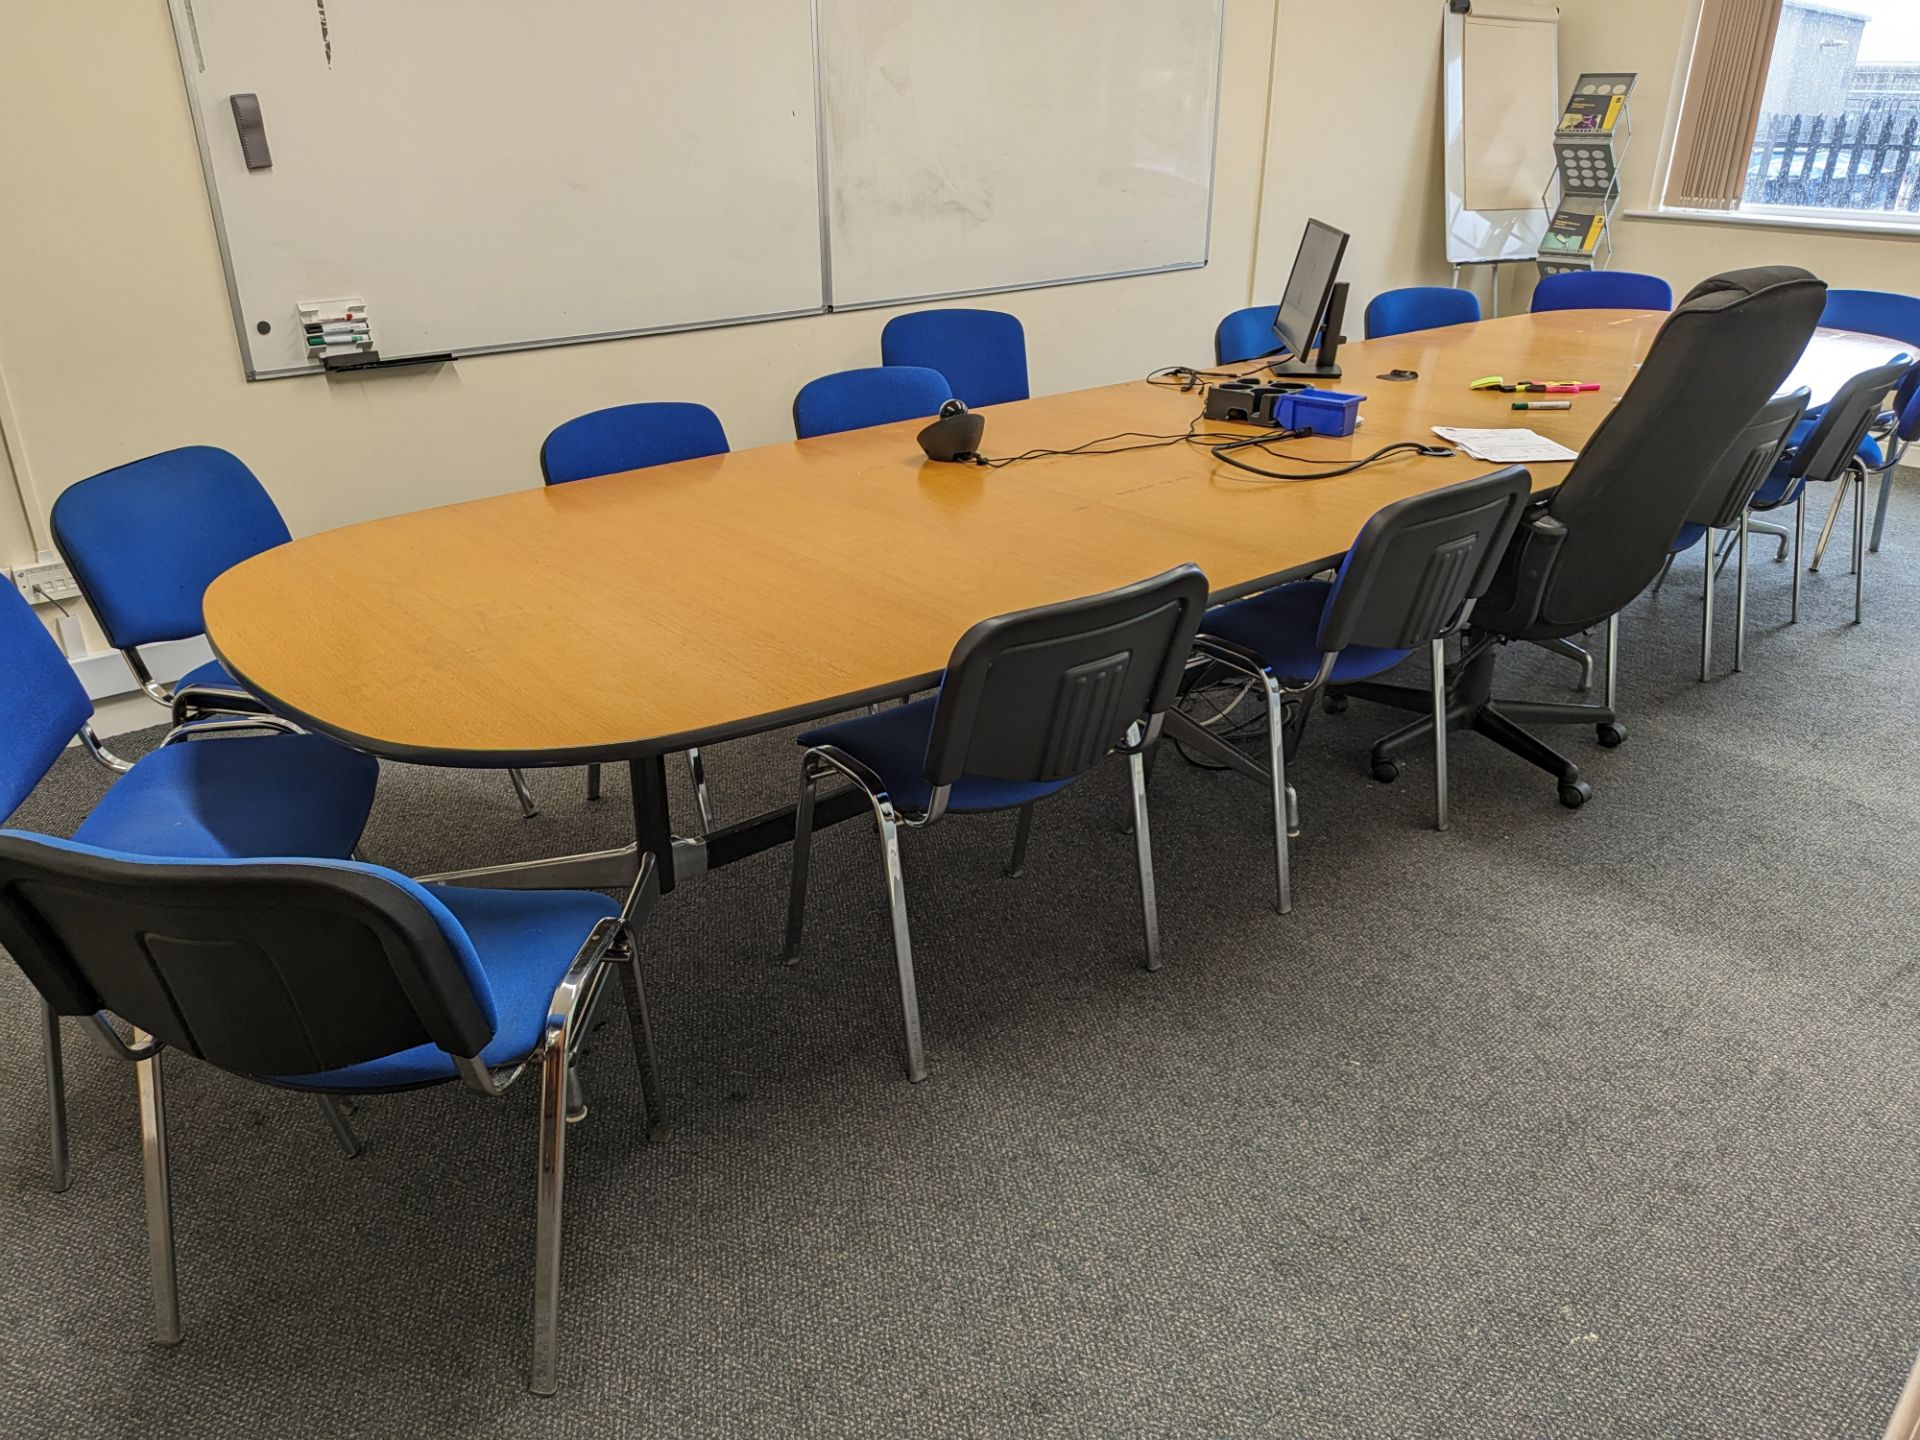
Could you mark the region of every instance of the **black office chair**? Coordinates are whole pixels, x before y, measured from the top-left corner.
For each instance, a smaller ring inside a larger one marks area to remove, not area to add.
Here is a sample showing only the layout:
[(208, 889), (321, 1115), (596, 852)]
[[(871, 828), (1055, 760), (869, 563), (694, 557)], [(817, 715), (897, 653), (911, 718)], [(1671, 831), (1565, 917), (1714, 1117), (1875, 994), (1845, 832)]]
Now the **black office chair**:
[[(1711, 679), (1715, 618), (1715, 583), (1723, 561), (1716, 540), (1717, 531), (1731, 530), (1738, 553), (1738, 567), (1734, 672), (1742, 670), (1748, 594), (1750, 546), (1749, 505), (1773, 473), (1809, 405), (1810, 391), (1803, 387), (1770, 400), (1723, 456), (1697, 502), (1695, 511), (1674, 541), (1666, 565), (1669, 570), (1675, 557), (1705, 540), (1701, 658), (1701, 681)], [(1668, 571), (1664, 568), (1656, 593)]]
[[(1269, 784), (1273, 803), (1277, 910), (1292, 911), (1288, 845), (1294, 808), (1285, 770), (1298, 748), (1314, 698), (1329, 683), (1364, 679), (1390, 670), (1421, 645), (1430, 649), (1436, 680), (1436, 713), (1444, 716), (1444, 696), (1437, 687), (1445, 669), (1445, 639), (1454, 633), (1488, 586), (1525, 507), (1532, 483), (1524, 467), (1512, 467), (1391, 504), (1369, 519), (1332, 582), (1311, 580), (1285, 585), (1207, 612), (1196, 643), (1197, 679), (1217, 666), (1262, 686), (1266, 707), (1266, 766), (1260, 766), (1178, 709), (1168, 715), (1168, 738), (1204, 751), (1236, 770)], [(1446, 731), (1435, 728), (1436, 827), (1448, 828)]]
[(623, 905), (595, 892), (511, 892), (422, 886), (391, 871), (342, 861), (163, 861), (15, 831), (0, 831), (0, 940), (54, 1013), (85, 1019), (108, 1051), (135, 1064), (139, 1100), (155, 1322), (161, 1344), (180, 1340), (161, 1062), (167, 1048), (263, 1083), (329, 1097), (403, 1090), (458, 1080), (477, 1093), (496, 1098), (523, 1073), (538, 1072), (541, 1084), (532, 1390), (551, 1395), (556, 1383), (564, 1149), (574, 1062), (612, 967), (622, 974), (650, 1131), (659, 1093), (634, 932), (659, 893), (650, 858)]
[(1148, 971), (1160, 968), (1159, 934), (1147, 819), (1143, 752), (1156, 741), (1182, 675), (1207, 598), (1207, 582), (1198, 568), (1185, 564), (1160, 576), (1108, 592), (985, 620), (971, 627), (952, 651), (941, 689), (931, 697), (805, 732), (795, 843), (785, 958), (796, 959), (802, 937), (813, 813), (819, 781), (838, 773), (865, 793), (880, 830), (901, 999), (908, 1080), (918, 1083), (926, 1074), (898, 837), (900, 827), (920, 828), (951, 814), (1020, 810), (1011, 874), (1020, 871), (1035, 804), (1092, 771), (1109, 752), (1129, 756), (1137, 863), (1140, 874)]
[[(1733, 271), (1701, 283), (1666, 321), (1627, 392), (1594, 434), (1558, 489), (1525, 516), (1487, 594), (1475, 608), (1457, 664), (1448, 671), (1448, 729), (1470, 728), (1556, 777), (1561, 803), (1576, 809), (1592, 796), (1576, 765), (1524, 728), (1521, 722), (1591, 724), (1607, 748), (1627, 738), (1615, 712), (1615, 666), (1610, 663), (1607, 704), (1594, 706), (1493, 699), (1497, 650), (1508, 641), (1564, 638), (1606, 621), (1610, 657), (1617, 657), (1619, 612), (1652, 583), (1725, 452), (1789, 376), (1818, 325), (1827, 287), (1794, 266)], [(1427, 737), (1436, 723), (1428, 716), (1380, 740), (1372, 751), (1377, 773), (1389, 772), (1397, 755)], [(1426, 692), (1365, 682), (1340, 688), (1351, 695), (1419, 713), (1432, 703)]]
[[(1910, 361), (1898, 361), (1863, 372), (1849, 380), (1823, 410), (1810, 432), (1796, 442), (1756, 495), (1751, 508), (1757, 511), (1776, 509), (1790, 503), (1796, 506), (1792, 619), (1797, 622), (1800, 593), (1800, 554), (1804, 541), (1806, 486), (1813, 483), (1852, 484), (1854, 498), (1853, 549), (1855, 588), (1854, 624), (1863, 619), (1864, 571), (1867, 535), (1864, 511), (1869, 468), (1861, 452), (1890, 392), (1901, 385), (1912, 368)], [(1846, 498), (1844, 489), (1837, 491), (1810, 571), (1818, 571), (1820, 556)]]

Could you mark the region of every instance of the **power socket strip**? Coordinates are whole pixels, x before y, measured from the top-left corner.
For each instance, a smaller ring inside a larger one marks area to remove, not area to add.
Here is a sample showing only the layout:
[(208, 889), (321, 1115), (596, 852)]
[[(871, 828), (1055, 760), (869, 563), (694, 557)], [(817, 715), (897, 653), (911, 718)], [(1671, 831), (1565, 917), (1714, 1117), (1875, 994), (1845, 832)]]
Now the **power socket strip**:
[(64, 562), (52, 561), (19, 566), (12, 571), (11, 580), (18, 592), (31, 604), (41, 604), (56, 600), (63, 601), (77, 598), (80, 593), (79, 585)]

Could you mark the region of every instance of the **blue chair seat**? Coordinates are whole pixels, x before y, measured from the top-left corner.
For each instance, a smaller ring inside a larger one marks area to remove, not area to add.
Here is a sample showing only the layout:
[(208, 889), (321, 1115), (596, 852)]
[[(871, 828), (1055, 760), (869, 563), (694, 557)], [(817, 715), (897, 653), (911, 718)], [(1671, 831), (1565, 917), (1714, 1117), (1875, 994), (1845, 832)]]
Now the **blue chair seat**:
[(111, 787), (73, 837), (81, 843), (103, 849), (189, 860), (282, 856), (347, 857), (357, 845), (371, 805), (378, 776), (377, 760), (311, 734), (180, 741), (147, 755)]
[[(1791, 477), (1793, 456), (1787, 453), (1776, 465), (1774, 470), (1758, 489), (1751, 503), (1751, 508), (1761, 510), (1776, 508), (1795, 499), (1797, 491)], [(1824, 408), (1810, 412), (1795, 429), (1789, 441), (1788, 451), (1796, 451), (1811, 435), (1824, 413)], [(1863, 440), (1858, 453), (1860, 458), (1869, 468), (1877, 469), (1885, 465), (1884, 454), (1878, 441), (1870, 436)]]
[[(798, 737), (798, 744), (809, 747), (834, 745), (878, 773), (894, 803), (903, 810), (923, 813), (931, 803), (932, 789), (924, 772), (938, 696), (931, 696), (912, 703), (807, 731)], [(1073, 782), (1071, 778), (1050, 782), (1018, 783), (983, 777), (963, 776), (950, 789), (948, 808), (954, 812), (979, 812), (1016, 808), (1049, 796)]]
[[(1215, 636), (1255, 653), (1281, 679), (1304, 684), (1317, 676), (1323, 657), (1318, 641), (1320, 623), (1333, 586), (1328, 582), (1315, 580), (1285, 585), (1208, 611), (1200, 627), (1202, 634)], [(1353, 645), (1342, 651), (1331, 676), (1334, 682), (1351, 682), (1377, 675), (1400, 663), (1411, 652)]]
[[(535, 1050), (545, 1030), (554, 991), (596, 923), (619, 914), (620, 903), (593, 891), (519, 892), (432, 885), (425, 892), (452, 914), (471, 944), (492, 993), (496, 1019), (494, 1036), (479, 1058), (490, 1067), (514, 1065)], [(278, 1078), (274, 1082), (291, 1088), (321, 1090), (389, 1090), (445, 1082), (458, 1077), (453, 1058), (433, 1044), (425, 1044), (385, 1057), (313, 1075)]]

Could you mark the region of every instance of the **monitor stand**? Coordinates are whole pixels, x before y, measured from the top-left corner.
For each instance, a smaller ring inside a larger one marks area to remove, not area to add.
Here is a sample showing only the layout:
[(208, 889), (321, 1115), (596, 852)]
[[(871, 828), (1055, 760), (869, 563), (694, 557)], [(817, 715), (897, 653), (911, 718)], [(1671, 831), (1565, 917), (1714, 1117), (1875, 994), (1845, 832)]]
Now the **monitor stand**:
[(1341, 366), (1322, 363), (1311, 364), (1293, 360), (1273, 361), (1269, 367), (1272, 375), (1282, 379), (1340, 379), (1344, 375)]
[(1339, 350), (1345, 339), (1342, 331), (1350, 293), (1349, 283), (1343, 281), (1334, 285), (1321, 333), (1317, 358), (1311, 361), (1298, 358), (1273, 362), (1269, 369), (1276, 378), (1321, 379), (1342, 379), (1343, 371), (1336, 361)]

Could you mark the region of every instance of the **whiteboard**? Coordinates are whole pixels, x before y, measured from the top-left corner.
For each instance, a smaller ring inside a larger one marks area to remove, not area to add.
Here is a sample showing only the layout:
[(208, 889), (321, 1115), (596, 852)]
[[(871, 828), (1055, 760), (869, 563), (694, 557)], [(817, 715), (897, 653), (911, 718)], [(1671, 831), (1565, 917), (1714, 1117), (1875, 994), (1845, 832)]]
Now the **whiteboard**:
[(1560, 119), (1556, 7), (1517, 0), (1472, 0), (1471, 14), (1446, 13), (1444, 48), (1448, 257), (1455, 264), (1535, 258), (1550, 221), (1543, 198), (1555, 171), (1553, 139)]
[(816, 0), (831, 303), (840, 308), (1198, 266), (1207, 260), (1223, 22), (1219, 0)]
[[(821, 311), (825, 307), (811, 9), (808, 0), (732, 0), (724, 5), (588, 0), (170, 0), (249, 376), (315, 373), (296, 315), (300, 301), (363, 298), (381, 356), (466, 353)], [(247, 170), (228, 97), (258, 94), (273, 166)]]

